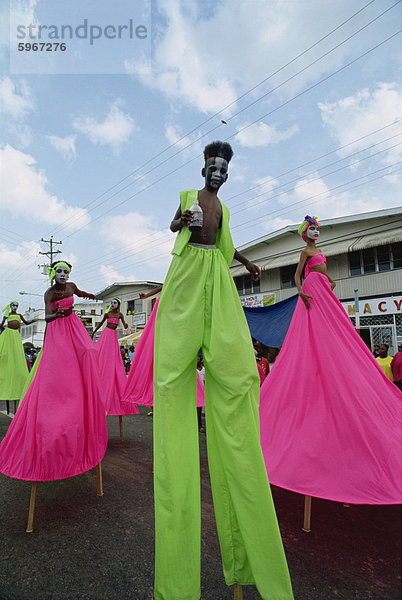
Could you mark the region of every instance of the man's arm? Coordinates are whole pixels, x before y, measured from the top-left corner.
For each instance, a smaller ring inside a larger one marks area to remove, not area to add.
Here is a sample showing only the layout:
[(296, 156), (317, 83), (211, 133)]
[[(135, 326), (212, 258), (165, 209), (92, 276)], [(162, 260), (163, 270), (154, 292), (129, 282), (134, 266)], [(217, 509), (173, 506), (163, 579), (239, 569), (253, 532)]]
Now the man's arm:
[(235, 249), (234, 258), (244, 265), (249, 272), (253, 275), (253, 280), (257, 282), (258, 281), (260, 280), (261, 276), (261, 271), (259, 267), (255, 264), (250, 262), (247, 258), (242, 255), (236, 250)]
[(190, 210), (186, 210), (182, 215), (181, 211), (181, 207), (180, 205), (170, 225), (171, 232), (176, 232), (181, 230), (183, 226), (189, 226), (193, 218), (193, 214)]

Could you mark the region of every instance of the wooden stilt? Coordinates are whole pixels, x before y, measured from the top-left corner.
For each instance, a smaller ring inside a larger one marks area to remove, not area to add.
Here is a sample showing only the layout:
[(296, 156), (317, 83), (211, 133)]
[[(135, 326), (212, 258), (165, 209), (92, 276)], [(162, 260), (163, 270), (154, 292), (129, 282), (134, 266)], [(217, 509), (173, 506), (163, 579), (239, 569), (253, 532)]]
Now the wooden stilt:
[(243, 600), (243, 593), (242, 586), (239, 584), (234, 584), (234, 600)]
[(123, 416), (119, 415), (119, 421), (120, 437), (120, 441), (123, 441), (123, 422), (122, 417)]
[(29, 510), (28, 517), (28, 521), (27, 525), (26, 532), (29, 533), (33, 532), (33, 524), (35, 505), (37, 486), (37, 482), (35, 481), (36, 482), (32, 482), (30, 498)]
[(103, 490), (102, 473), (101, 462), (96, 466), (97, 486), (97, 494), (98, 496), (102, 496), (104, 495)]
[(14, 415), (15, 415), (17, 411), (18, 402), (16, 399), (14, 402)]
[(304, 521), (302, 530), (305, 532), (310, 532), (311, 530), (311, 504), (312, 500), (311, 496), (305, 495), (304, 512)]
[(8, 414), (10, 413), (10, 403), (7, 399), (6, 404), (7, 415)]

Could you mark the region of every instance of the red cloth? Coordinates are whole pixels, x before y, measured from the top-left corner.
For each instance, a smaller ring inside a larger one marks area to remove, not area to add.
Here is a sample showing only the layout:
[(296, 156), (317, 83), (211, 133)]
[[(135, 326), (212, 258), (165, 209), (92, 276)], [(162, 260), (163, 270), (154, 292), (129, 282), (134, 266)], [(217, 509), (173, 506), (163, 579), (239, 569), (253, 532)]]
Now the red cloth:
[(264, 357), (262, 357), (260, 363), (262, 368), (264, 372), (264, 374), (266, 377), (270, 370), (269, 368), (269, 364), (268, 360)]

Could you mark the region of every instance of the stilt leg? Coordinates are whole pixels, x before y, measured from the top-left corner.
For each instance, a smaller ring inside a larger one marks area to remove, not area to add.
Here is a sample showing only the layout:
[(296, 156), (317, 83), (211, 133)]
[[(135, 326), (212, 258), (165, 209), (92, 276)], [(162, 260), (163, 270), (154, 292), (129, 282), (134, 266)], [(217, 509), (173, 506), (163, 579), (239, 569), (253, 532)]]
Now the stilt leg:
[(243, 593), (242, 586), (239, 584), (234, 584), (234, 600), (243, 600)]
[(10, 403), (7, 399), (6, 404), (7, 415), (8, 414), (10, 413)]
[(103, 490), (102, 473), (101, 462), (96, 466), (97, 484), (97, 494), (98, 496), (102, 496), (104, 495)]
[(122, 417), (123, 416), (119, 415), (119, 421), (120, 437), (120, 441), (123, 441), (123, 424)]
[(27, 525), (26, 532), (29, 533), (33, 532), (33, 524), (35, 505), (37, 486), (37, 482), (35, 481), (36, 482), (32, 482), (30, 498), (29, 510), (28, 517), (28, 521)]
[(304, 512), (304, 521), (302, 530), (305, 532), (310, 532), (311, 530), (311, 502), (312, 500), (311, 496), (305, 495)]
[(17, 410), (18, 401), (16, 399), (14, 402), (14, 415), (16, 414)]

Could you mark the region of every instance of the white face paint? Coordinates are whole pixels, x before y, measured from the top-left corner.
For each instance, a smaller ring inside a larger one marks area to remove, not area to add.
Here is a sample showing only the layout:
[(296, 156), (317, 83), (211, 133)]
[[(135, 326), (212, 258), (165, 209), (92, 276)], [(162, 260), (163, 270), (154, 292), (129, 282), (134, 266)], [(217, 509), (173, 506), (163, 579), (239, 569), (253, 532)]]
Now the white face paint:
[(226, 181), (228, 172), (228, 164), (226, 160), (220, 157), (210, 157), (205, 166), (205, 172), (206, 184), (207, 188), (215, 190), (219, 189), (222, 184)]
[(55, 279), (56, 283), (61, 284), (65, 284), (69, 278), (69, 272), (67, 268), (64, 266), (60, 265), (56, 267), (55, 274)]
[(14, 303), (14, 302), (10, 304), (10, 308), (12, 312), (16, 312), (16, 311), (18, 307), (18, 303)]
[(311, 239), (313, 240), (317, 240), (319, 236), (319, 227), (318, 227), (315, 225), (310, 225), (307, 230), (306, 232), (306, 236)]
[(118, 309), (119, 306), (119, 302), (115, 299), (114, 298), (111, 302), (112, 309), (114, 310)]

